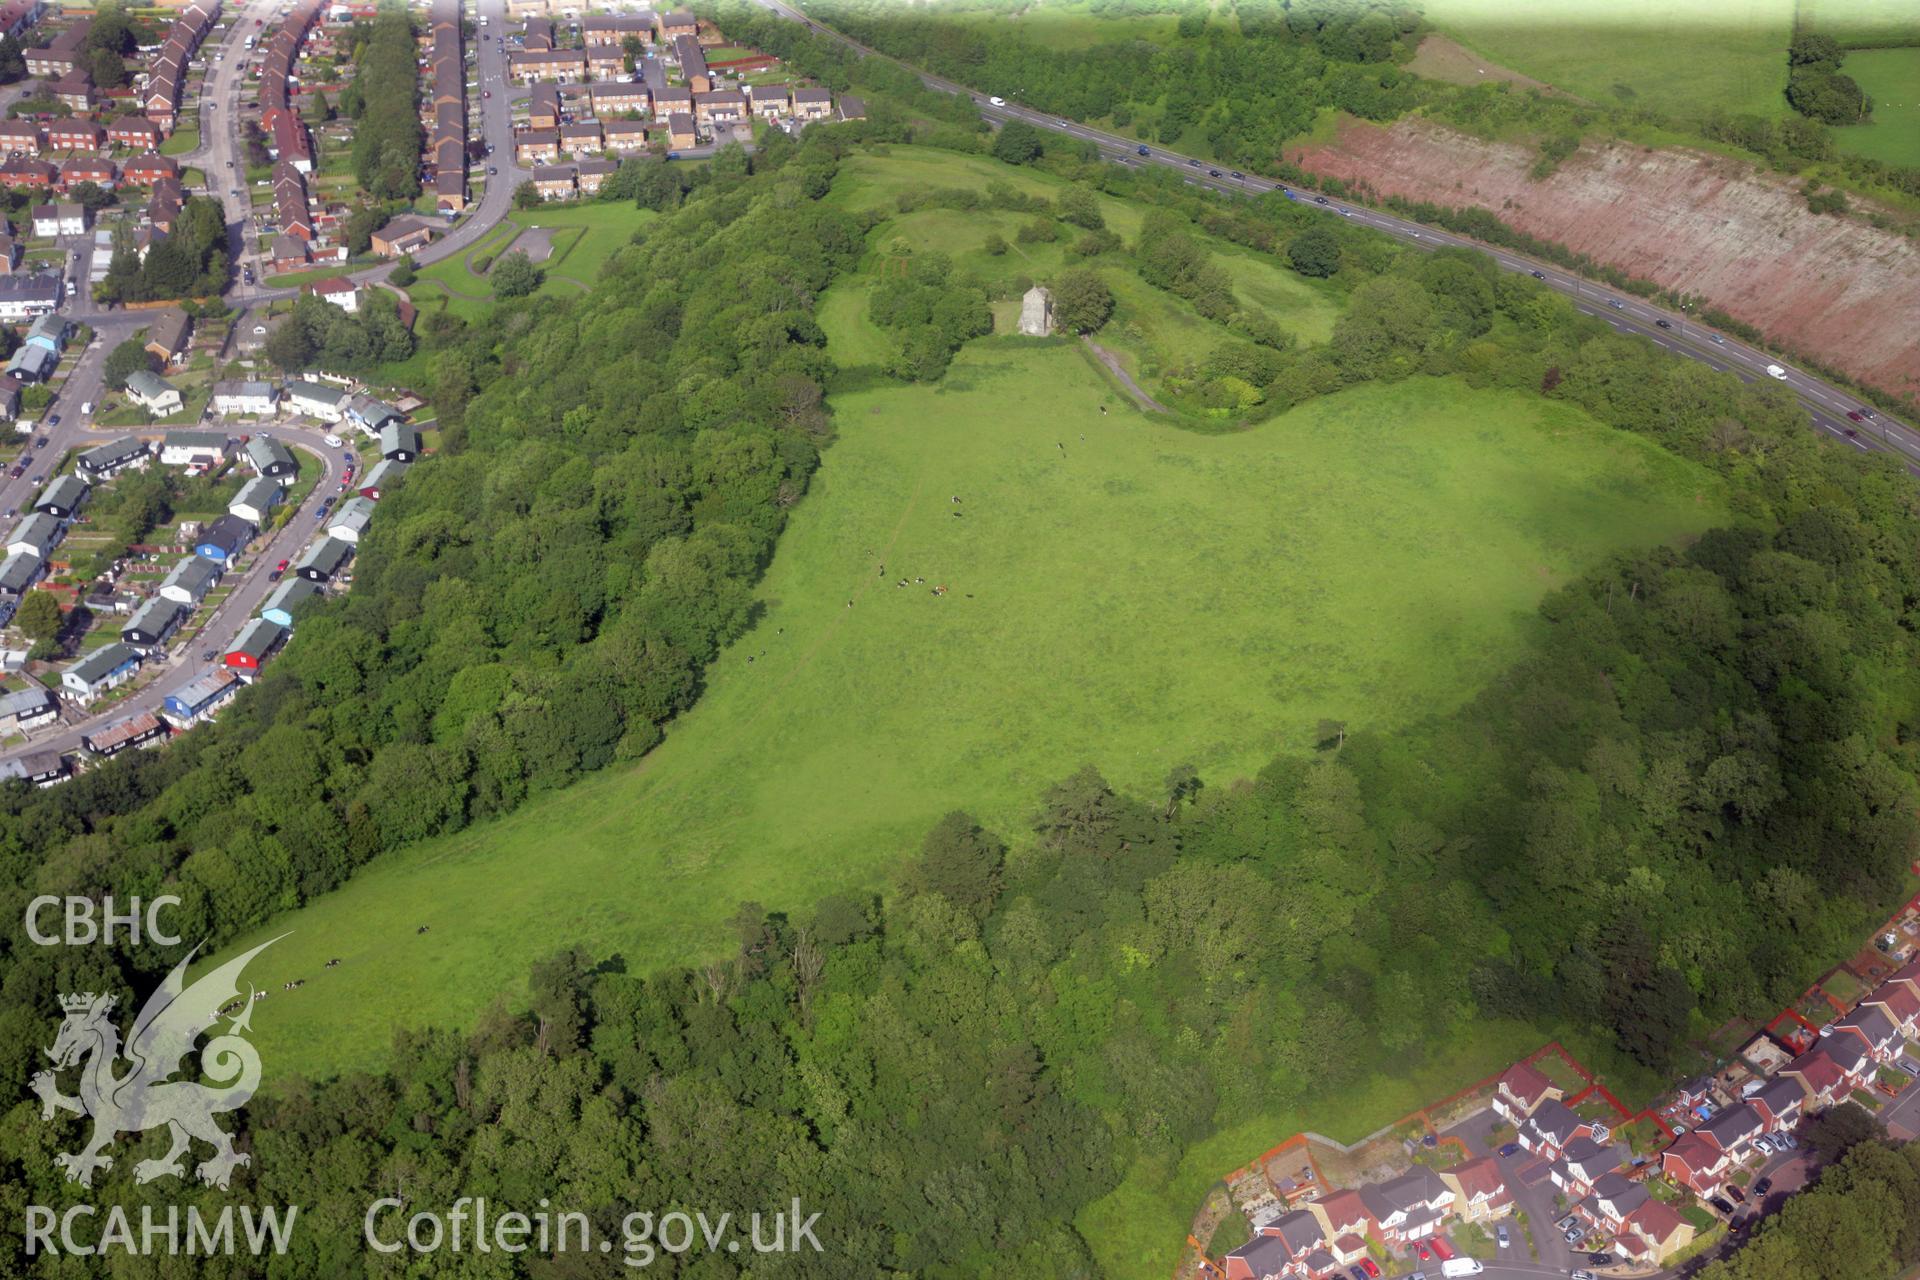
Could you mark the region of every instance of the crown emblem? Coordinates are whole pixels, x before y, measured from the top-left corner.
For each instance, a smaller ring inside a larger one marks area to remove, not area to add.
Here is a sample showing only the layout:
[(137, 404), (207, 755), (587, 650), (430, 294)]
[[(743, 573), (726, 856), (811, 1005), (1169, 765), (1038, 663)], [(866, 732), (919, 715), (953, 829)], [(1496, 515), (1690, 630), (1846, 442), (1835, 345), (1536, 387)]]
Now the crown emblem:
[[(91, 991), (86, 993), (62, 995), (60, 1001), (63, 1011), (71, 1013), (88, 1011), (95, 1003), (96, 997)], [(108, 996), (102, 1008), (110, 1008), (115, 998)]]

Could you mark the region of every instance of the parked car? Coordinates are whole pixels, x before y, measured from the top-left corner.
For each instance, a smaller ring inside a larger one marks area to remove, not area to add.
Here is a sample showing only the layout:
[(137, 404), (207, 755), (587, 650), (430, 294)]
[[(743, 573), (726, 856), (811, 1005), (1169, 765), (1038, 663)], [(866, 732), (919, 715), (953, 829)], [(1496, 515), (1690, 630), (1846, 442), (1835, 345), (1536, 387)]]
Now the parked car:
[(35, 441), (35, 448), (44, 448), (48, 446), (50, 442), (50, 438), (46, 436), (40, 436)]
[(1359, 1264), (1366, 1273), (1370, 1280), (1378, 1280), (1381, 1274), (1379, 1266), (1369, 1258), (1363, 1258)]
[(1576, 1270), (1571, 1273), (1571, 1280), (1595, 1280), (1593, 1273), (1585, 1270)]
[(290, 566), (290, 559), (283, 559), (276, 565), (275, 573), (284, 573)]
[(1443, 1261), (1451, 1260), (1456, 1256), (1454, 1250), (1445, 1239), (1439, 1236), (1431, 1237), (1428, 1242), (1436, 1256)]
[(1585, 1234), (1584, 1230), (1580, 1225), (1576, 1224), (1565, 1229), (1563, 1233), (1563, 1239), (1569, 1244), (1577, 1244)]
[(1367, 1280), (1365, 1271), (1357, 1265), (1348, 1268), (1350, 1276), (1355, 1280)]
[(1776, 1149), (1770, 1138), (1763, 1134), (1755, 1137), (1753, 1141), (1754, 1147), (1766, 1155), (1773, 1155)]
[(1421, 1261), (1431, 1261), (1433, 1257), (1432, 1252), (1427, 1243), (1423, 1241), (1417, 1241), (1414, 1246), (1416, 1254)]
[(1577, 1220), (1574, 1215), (1569, 1214), (1558, 1220), (1554, 1224), (1555, 1228), (1564, 1231), (1575, 1226)]
[(275, 569), (268, 574), (268, 581), (273, 582), (279, 581), (283, 575), (283, 570), (279, 569)]
[(61, 420), (60, 415), (56, 413), (50, 414), (47, 420), (50, 426), (58, 426)]
[(1504, 1222), (1497, 1226), (1496, 1233), (1497, 1247), (1503, 1250), (1509, 1248), (1511, 1242), (1509, 1228)]
[(1586, 1260), (1591, 1264), (1597, 1266), (1605, 1266), (1613, 1264), (1616, 1260), (1612, 1254), (1607, 1252), (1591, 1252), (1586, 1255)]
[(1910, 1059), (1903, 1056), (1895, 1060), (1895, 1066), (1910, 1077), (1920, 1078), (1920, 1064), (1916, 1064)]
[(1735, 1211), (1733, 1205), (1721, 1197), (1714, 1197), (1709, 1200), (1709, 1206), (1730, 1219)]
[(1764, 1199), (1770, 1192), (1773, 1185), (1770, 1178), (1762, 1177), (1754, 1184), (1753, 1193), (1757, 1199)]
[(497, 166), (488, 165), (487, 169), (487, 173), (489, 176), (493, 176), (497, 174)]
[(1783, 1132), (1772, 1136), (1777, 1144), (1789, 1150), (1796, 1149), (1798, 1145), (1797, 1139), (1791, 1132)]
[(1509, 1142), (1499, 1148), (1498, 1154), (1503, 1157), (1510, 1157), (1518, 1153), (1521, 1149), (1518, 1143), (1513, 1142)]
[(1746, 1199), (1746, 1195), (1743, 1189), (1739, 1185), (1732, 1183), (1728, 1183), (1726, 1189), (1728, 1194), (1735, 1203), (1744, 1203)]

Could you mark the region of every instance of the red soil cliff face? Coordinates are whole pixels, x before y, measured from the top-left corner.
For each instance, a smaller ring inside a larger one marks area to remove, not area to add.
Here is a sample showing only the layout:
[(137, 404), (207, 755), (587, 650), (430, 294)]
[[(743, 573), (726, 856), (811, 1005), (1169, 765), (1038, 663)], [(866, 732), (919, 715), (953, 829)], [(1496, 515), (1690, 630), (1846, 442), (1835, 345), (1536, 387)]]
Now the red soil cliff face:
[(1615, 143), (1585, 145), (1545, 181), (1527, 178), (1536, 154), (1520, 145), (1487, 142), (1412, 118), (1385, 128), (1352, 121), (1329, 143), (1290, 150), (1288, 157), (1312, 173), (1365, 183), (1373, 192), (1453, 206), (1478, 205), (1520, 231), (1559, 243), (1668, 288), (1703, 296), (1730, 314), (1860, 380), (1898, 395), (1920, 391), (1920, 250), (1905, 239), (1854, 220), (1810, 213), (1793, 180), (1756, 174), (1750, 166), (1707, 153)]

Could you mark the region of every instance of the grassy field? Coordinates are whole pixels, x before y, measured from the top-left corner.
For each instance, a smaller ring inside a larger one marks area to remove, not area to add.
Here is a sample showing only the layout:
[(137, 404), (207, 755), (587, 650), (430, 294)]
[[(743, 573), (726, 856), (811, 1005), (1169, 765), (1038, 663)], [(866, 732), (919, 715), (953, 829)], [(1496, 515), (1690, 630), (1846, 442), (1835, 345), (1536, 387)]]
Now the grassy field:
[(1873, 104), (1873, 121), (1868, 124), (1837, 128), (1832, 131), (1839, 149), (1899, 166), (1920, 166), (1920, 47), (1854, 50), (1847, 55), (1843, 70), (1860, 84)]
[(1920, 9), (1910, 0), (1798, 0), (1799, 20), (1809, 29), (1831, 35), (1850, 46), (1893, 45), (1920, 40)]
[(492, 304), (492, 286), (489, 278), (473, 269), (478, 258), (496, 257), (512, 248), (528, 248), (525, 232), (530, 228), (552, 229), (552, 256), (537, 264), (548, 276), (539, 292), (559, 296), (579, 295), (593, 283), (607, 259), (629, 242), (633, 231), (656, 215), (628, 204), (610, 203), (556, 206), (509, 214), (509, 219), (465, 251), (420, 270), (409, 293), (420, 306), (442, 305), (457, 315), (473, 318)]
[[(651, 757), (530, 804), (507, 820), (406, 850), (260, 934), (294, 933), (261, 958), (263, 985), (303, 976), (309, 985), (263, 1005), (255, 1021), (269, 1060), (312, 1074), (379, 1059), (396, 1023), (468, 1024), (498, 992), (521, 990), (528, 962), (572, 942), (644, 969), (724, 950), (720, 925), (742, 897), (797, 910), (834, 888), (884, 885), (893, 866), (941, 813), (960, 804), (1013, 833), (1043, 787), (1090, 759), (1124, 788), (1155, 788), (1170, 766), (1189, 760), (1215, 781), (1249, 773), (1281, 749), (1302, 747), (1323, 714), (1368, 726), (1403, 724), (1459, 703), (1520, 650), (1541, 594), (1614, 548), (1685, 536), (1719, 517), (1716, 489), (1699, 471), (1559, 404), (1425, 380), (1331, 397), (1246, 433), (1208, 437), (1145, 421), (1115, 394), (1071, 344), (993, 338), (966, 349), (940, 386), (875, 385), (835, 395), (841, 433), (763, 583), (764, 619), (709, 670), (709, 689)], [(834, 306), (824, 316), (838, 349), (850, 313)]]
[[(965, 211), (931, 208), (895, 217), (874, 230), (869, 241), (882, 255), (901, 244), (915, 252), (940, 251), (990, 285), (1004, 285), (1021, 276), (1044, 281), (1067, 265), (1065, 238), (1055, 243), (1019, 243), (1016, 232), (1034, 215), (1005, 211)], [(892, 208), (902, 192), (955, 187), (982, 188), (997, 180), (1026, 193), (1055, 197), (1067, 184), (1046, 175), (984, 158), (900, 146), (885, 157), (855, 156), (846, 161), (832, 197), (852, 209)], [(1233, 336), (1223, 327), (1203, 318), (1183, 300), (1142, 283), (1127, 267), (1122, 257), (1094, 261), (1116, 293), (1117, 313), (1100, 340), (1120, 354), (1136, 377), (1170, 362), (1200, 357)], [(1204, 235), (1200, 238), (1232, 276), (1241, 302), (1265, 310), (1304, 342), (1325, 341), (1341, 306), (1337, 286), (1306, 279), (1280, 265), (1277, 259)], [(878, 363), (888, 341), (876, 328), (862, 324), (847, 329), (859, 349), (839, 358), (846, 364)], [(1128, 239), (1137, 234), (1142, 214), (1136, 203), (1101, 198), (1102, 213), (1109, 226)], [(1006, 254), (991, 257), (981, 246), (994, 232), (1009, 244)], [(840, 297), (832, 304), (843, 309), (852, 305)]]
[(1794, 20), (1794, 0), (1698, 0), (1684, 5), (1662, 0), (1535, 0), (1522, 6), (1499, 0), (1434, 0), (1423, 7), (1433, 25), (1495, 62), (1593, 102), (1631, 102), (1687, 119), (1712, 108), (1777, 116), (1785, 109), (1786, 51)]

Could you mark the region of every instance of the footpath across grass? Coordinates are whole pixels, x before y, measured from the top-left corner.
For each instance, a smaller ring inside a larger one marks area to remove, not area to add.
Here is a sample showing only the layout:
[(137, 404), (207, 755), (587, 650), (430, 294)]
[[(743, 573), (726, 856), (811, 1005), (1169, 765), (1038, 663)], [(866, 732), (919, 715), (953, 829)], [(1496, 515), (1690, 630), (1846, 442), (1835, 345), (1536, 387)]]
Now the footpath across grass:
[(646, 762), (608, 770), (497, 822), (407, 849), (255, 937), (294, 932), (257, 961), (260, 982), (309, 979), (255, 1017), (264, 1053), (284, 1069), (317, 1075), (379, 1060), (396, 1025), (469, 1025), (499, 993), (523, 991), (528, 965), (564, 942), (642, 970), (707, 958), (726, 948), (724, 922), (742, 898), (797, 911), (833, 890), (882, 886), (939, 815), (958, 805), (1016, 837), (1043, 788), (1090, 761), (1120, 787), (1155, 792), (1170, 767), (1190, 761), (1215, 785), (1252, 773), (1282, 750), (1306, 748), (1318, 718), (1335, 715), (1357, 728), (1402, 726), (1457, 705), (1521, 652), (1542, 594), (1617, 549), (1686, 537), (1721, 518), (1717, 484), (1703, 472), (1560, 403), (1430, 379), (1352, 390), (1239, 434), (1203, 435), (1147, 421), (1068, 344), (993, 338), (965, 349), (940, 385), (875, 384), (834, 394), (840, 436), (784, 537), (760, 592), (765, 616), (708, 670), (706, 693)]

